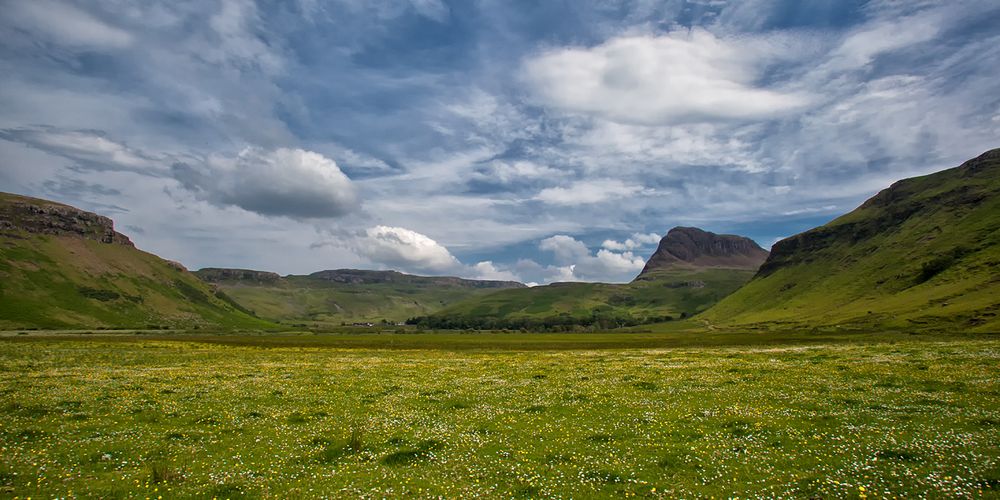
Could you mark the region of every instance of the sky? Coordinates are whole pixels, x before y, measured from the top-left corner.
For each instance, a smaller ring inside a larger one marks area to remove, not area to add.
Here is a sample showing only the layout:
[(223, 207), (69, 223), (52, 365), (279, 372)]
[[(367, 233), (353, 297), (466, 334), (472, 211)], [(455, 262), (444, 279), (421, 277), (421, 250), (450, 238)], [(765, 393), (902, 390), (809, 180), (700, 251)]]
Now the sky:
[(897, 180), (949, 168), (1000, 145), (1000, 3), (995, 0), (781, 0), (576, 0), (554, 1), (486, 0), (183, 0), (136, 2), (128, 0), (0, 0), (0, 190), (51, 199), (107, 215), (141, 248), (190, 267), (237, 267), (296, 274), (339, 268), (395, 269), (411, 273), (541, 283), (574, 280), (621, 282), (634, 278), (667, 230), (680, 225), (751, 237), (763, 246), (833, 219)]

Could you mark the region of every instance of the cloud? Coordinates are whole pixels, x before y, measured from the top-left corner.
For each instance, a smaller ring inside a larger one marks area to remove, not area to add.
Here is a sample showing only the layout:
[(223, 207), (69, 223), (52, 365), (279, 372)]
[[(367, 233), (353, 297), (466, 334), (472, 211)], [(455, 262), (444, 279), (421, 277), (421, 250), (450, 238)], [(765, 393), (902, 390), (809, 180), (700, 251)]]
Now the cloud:
[(264, 215), (285, 216), (296, 218), (326, 218), (343, 216), (358, 207), (358, 197), (351, 181), (338, 167), (334, 161), (314, 152), (297, 149), (281, 148), (271, 151), (258, 148), (246, 148), (234, 157), (215, 155), (200, 164), (175, 163), (171, 171), (180, 184), (199, 198), (220, 206), (234, 206)]
[(509, 269), (500, 268), (491, 261), (483, 261), (471, 266), (471, 276), (476, 279), (489, 280), (512, 281), (521, 281), (520, 277)]
[(36, 149), (67, 158), (93, 170), (122, 170), (142, 172), (153, 175), (158, 170), (163, 171), (162, 164), (164, 158), (154, 156), (132, 148), (125, 144), (109, 138), (103, 132), (88, 130), (64, 130), (51, 127), (23, 127), (0, 130), (0, 138), (21, 143)]
[(509, 184), (520, 181), (543, 179), (548, 180), (564, 176), (565, 172), (528, 160), (517, 160), (511, 161), (495, 160), (484, 165), (481, 169), (474, 173), (473, 178), (505, 184)]
[(379, 225), (368, 229), (350, 244), (356, 253), (375, 262), (401, 269), (440, 273), (451, 273), (461, 270), (462, 266), (446, 247), (423, 234), (404, 228)]
[(568, 112), (595, 116), (621, 123), (651, 125), (720, 120), (749, 120), (781, 116), (803, 108), (809, 103), (811, 97), (799, 92), (765, 88), (756, 84), (764, 69), (776, 60), (789, 57), (787, 48), (766, 38), (739, 37), (721, 38), (703, 29), (679, 30), (662, 35), (626, 36), (617, 37), (591, 48), (556, 48), (530, 58), (524, 64), (525, 77), (534, 96), (544, 105)]
[(566, 235), (556, 235), (540, 241), (539, 249), (545, 251), (553, 253), (557, 263), (564, 264), (571, 264), (589, 256), (590, 252), (584, 243)]
[(284, 61), (275, 49), (267, 43), (260, 27), (261, 23), (255, 2), (247, 0), (221, 0), (219, 11), (209, 18), (209, 25), (214, 32), (213, 43), (205, 45), (200, 55), (210, 62), (221, 64), (229, 64), (235, 67), (247, 67), (261, 70), (266, 73), (277, 73), (283, 69)]
[(661, 236), (654, 233), (634, 233), (631, 237), (622, 242), (611, 240), (605, 240), (602, 244), (602, 248), (613, 251), (621, 251), (637, 249), (649, 245), (655, 245), (659, 243)]
[(629, 251), (615, 251), (605, 248), (599, 250), (594, 255), (583, 242), (566, 235), (555, 235), (541, 241), (539, 245), (540, 250), (552, 253), (558, 266), (554, 268), (559, 274), (553, 281), (566, 281), (589, 280), (616, 282), (631, 280), (645, 265), (644, 259)]
[(76, 7), (60, 2), (49, 0), (3, 2), (4, 18), (14, 26), (29, 31), (42, 38), (56, 43), (64, 47), (80, 49), (116, 49), (125, 47), (131, 44), (132, 36), (126, 31), (111, 25)]
[(440, 23), (446, 23), (450, 16), (450, 8), (440, 0), (410, 0), (413, 7), (420, 15), (424, 16)]
[(557, 187), (542, 189), (533, 199), (552, 205), (567, 205), (567, 206), (598, 203), (634, 195), (645, 190), (641, 186), (633, 184), (627, 184), (617, 179), (594, 179), (577, 181), (566, 187)]

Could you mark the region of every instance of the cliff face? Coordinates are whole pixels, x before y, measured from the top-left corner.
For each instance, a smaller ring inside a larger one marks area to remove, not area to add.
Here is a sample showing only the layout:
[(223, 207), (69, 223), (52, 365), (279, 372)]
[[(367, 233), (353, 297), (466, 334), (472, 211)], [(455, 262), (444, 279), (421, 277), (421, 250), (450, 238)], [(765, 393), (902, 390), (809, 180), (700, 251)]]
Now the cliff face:
[(768, 252), (748, 238), (734, 235), (721, 235), (690, 227), (674, 227), (662, 238), (657, 249), (647, 262), (639, 277), (663, 269), (719, 268), (753, 270), (757, 269), (768, 256)]
[(271, 284), (276, 283), (282, 278), (277, 273), (243, 269), (217, 268), (204, 268), (194, 272), (198, 277), (204, 281), (209, 283), (232, 282), (248, 282), (256, 284)]
[(421, 284), (441, 286), (472, 288), (495, 288), (499, 289), (510, 288), (522, 288), (526, 286), (518, 282), (506, 281), (480, 280), (471, 280), (454, 277), (425, 277), (406, 274), (395, 271), (383, 271), (344, 269), (320, 271), (310, 274), (310, 278), (340, 283), (359, 284), (394, 283)]
[(134, 246), (128, 237), (115, 231), (113, 221), (109, 218), (62, 204), (32, 198), (4, 193), (0, 193), (0, 232), (9, 233), (16, 231), (23, 231), (40, 234), (77, 237), (99, 241), (103, 243)]

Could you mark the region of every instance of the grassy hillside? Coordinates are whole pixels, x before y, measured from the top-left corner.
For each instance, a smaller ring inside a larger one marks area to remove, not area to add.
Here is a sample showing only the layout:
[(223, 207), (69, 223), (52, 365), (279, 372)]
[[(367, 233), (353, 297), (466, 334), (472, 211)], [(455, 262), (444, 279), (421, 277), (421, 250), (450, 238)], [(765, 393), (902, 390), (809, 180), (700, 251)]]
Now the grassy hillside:
[(578, 327), (608, 328), (681, 318), (704, 310), (741, 286), (753, 275), (753, 271), (726, 269), (705, 269), (701, 270), (659, 270), (627, 284), (583, 283), (560, 283), (524, 289), (507, 290), (467, 300), (441, 310), (427, 318), (422, 318), (421, 325), (442, 328), (529, 328), (562, 329)]
[(429, 314), (462, 300), (494, 293), (505, 287), (524, 286), (516, 283), (467, 280), (445, 277), (424, 277), (408, 275), (392, 271), (360, 271), (352, 270), (326, 271), (303, 276), (295, 275), (270, 279), (269, 273), (246, 271), (241, 275), (222, 276), (218, 269), (205, 269), (196, 272), (201, 277), (216, 284), (228, 295), (260, 317), (287, 323), (321, 327), (339, 325), (344, 322), (401, 322), (411, 317)]
[(861, 207), (823, 226), (778, 242), (753, 281), (699, 317), (715, 325), (764, 325), (865, 327), (942, 328), (981, 331), (1000, 331), (1000, 150), (993, 150), (959, 167), (929, 175), (900, 181), (864, 203)]
[(2, 193), (0, 200), (0, 329), (37, 328), (53, 329), (74, 328), (165, 328), (170, 327), (259, 328), (273, 325), (243, 312), (223, 294), (218, 293), (178, 265), (134, 248), (125, 236), (113, 232), (108, 219), (50, 202)]

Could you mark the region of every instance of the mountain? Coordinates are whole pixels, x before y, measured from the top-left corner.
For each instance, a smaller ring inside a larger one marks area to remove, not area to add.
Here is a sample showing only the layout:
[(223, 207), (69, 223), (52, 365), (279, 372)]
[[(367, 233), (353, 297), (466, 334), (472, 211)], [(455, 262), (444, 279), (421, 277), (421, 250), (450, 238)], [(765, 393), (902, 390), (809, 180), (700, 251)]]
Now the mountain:
[(342, 269), (321, 271), (307, 275), (291, 275), (283, 277), (275, 273), (240, 269), (205, 268), (195, 273), (199, 278), (218, 287), (238, 302), (262, 317), (287, 323), (315, 326), (335, 326), (345, 322), (400, 322), (414, 316), (429, 314), (449, 305), (472, 296), (479, 296), (505, 289), (526, 288), (524, 284), (508, 281), (470, 280), (453, 277), (430, 277), (416, 276), (393, 271), (381, 271)]
[(937, 328), (996, 331), (1000, 326), (1000, 149), (992, 150), (955, 168), (897, 182), (868, 200), (855, 210), (827, 224), (777, 242), (753, 280), (700, 317), (705, 321), (719, 325), (745, 325), (805, 327), (837, 325), (858, 328)]
[(637, 279), (641, 279), (655, 273), (665, 270), (722, 268), (731, 269), (756, 270), (767, 258), (769, 253), (749, 238), (733, 235), (721, 235), (691, 227), (674, 227), (662, 238), (656, 250), (649, 259)]
[(137, 249), (127, 236), (117, 232), (111, 219), (55, 202), (0, 192), (0, 329), (35, 328), (98, 328), (205, 327), (260, 328), (272, 325), (245, 312), (228, 297), (205, 284), (178, 264)]
[(697, 228), (676, 227), (668, 232), (635, 281), (626, 284), (588, 283), (559, 283), (525, 289), (508, 290), (460, 301), (418, 321), (425, 326), (439, 328), (527, 328), (536, 329), (609, 328), (681, 318), (703, 311), (746, 283), (768, 254), (748, 238), (710, 233)]

